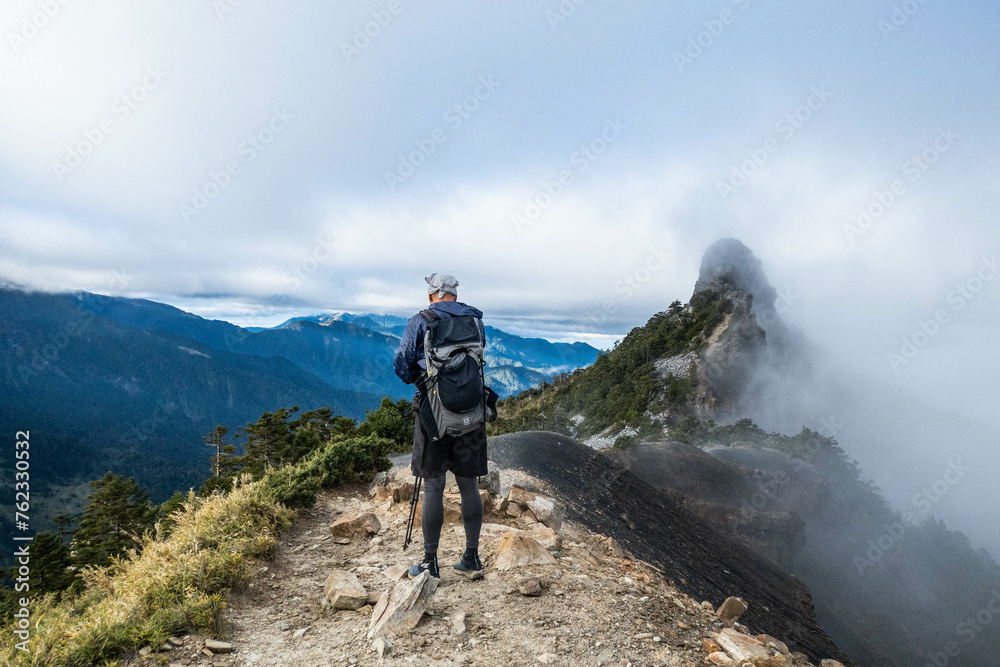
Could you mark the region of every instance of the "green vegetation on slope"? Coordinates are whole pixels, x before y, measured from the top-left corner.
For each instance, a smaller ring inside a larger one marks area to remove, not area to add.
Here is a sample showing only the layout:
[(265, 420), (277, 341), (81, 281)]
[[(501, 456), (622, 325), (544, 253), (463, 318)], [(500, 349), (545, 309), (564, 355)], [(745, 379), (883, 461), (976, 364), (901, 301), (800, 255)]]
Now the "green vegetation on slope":
[(644, 411), (682, 404), (690, 395), (694, 384), (692, 378), (673, 378), (665, 389), (662, 405), (655, 404), (662, 387), (654, 372), (654, 362), (659, 359), (697, 350), (732, 308), (732, 303), (717, 292), (703, 291), (694, 295), (687, 307), (675, 300), (668, 309), (654, 315), (644, 326), (635, 328), (609, 352), (601, 354), (592, 366), (576, 370), (572, 374), (556, 376), (552, 382), (499, 402), (500, 414), (491, 429), (491, 435), (535, 428), (570, 433), (570, 417), (581, 412), (587, 417), (580, 427), (580, 435), (591, 435), (612, 426), (644, 426)]
[[(905, 663), (926, 651), (937, 652), (954, 641), (961, 649), (961, 665), (992, 665), (1000, 648), (1000, 635), (977, 632), (974, 617), (1000, 595), (1000, 568), (984, 549), (975, 549), (963, 533), (949, 530), (929, 512), (901, 512), (891, 506), (873, 482), (864, 479), (860, 468), (833, 439), (806, 428), (793, 436), (765, 431), (746, 418), (724, 427), (688, 416), (670, 432), (670, 438), (701, 446), (717, 446), (777, 450), (820, 469), (830, 482), (830, 493), (819, 514), (807, 517), (808, 540), (791, 565), (790, 571), (809, 585), (822, 624), (829, 624), (836, 641), (844, 651), (860, 655), (894, 646), (892, 664)], [(755, 508), (766, 511), (788, 486), (796, 483), (794, 472), (761, 485), (752, 502)], [(861, 629), (878, 628), (879, 642), (872, 642)]]
[[(370, 411), (361, 426), (324, 408), (294, 417), (297, 407), (264, 414), (258, 422), (247, 425), (242, 454), (224, 440), (229, 429), (221, 426), (204, 439), (222, 454), (213, 469), (220, 474), (209, 479), (199, 493), (177, 494), (155, 507), (134, 480), (110, 473), (90, 485), (96, 489), (69, 544), (62, 533), (38, 534), (30, 546), (31, 570), (27, 592), (0, 588), (0, 606), (4, 615), (2, 664), (67, 666), (114, 662), (121, 654), (148, 644), (160, 645), (168, 635), (190, 631), (211, 632), (227, 590), (248, 576), (251, 559), (266, 555), (295, 513), (293, 509), (312, 506), (320, 489), (368, 479), (391, 466), (387, 455), (412, 437), (413, 417), (409, 402), (386, 399), (378, 410)], [(30, 642), (20, 651), (13, 615), (20, 597), (30, 597)]]

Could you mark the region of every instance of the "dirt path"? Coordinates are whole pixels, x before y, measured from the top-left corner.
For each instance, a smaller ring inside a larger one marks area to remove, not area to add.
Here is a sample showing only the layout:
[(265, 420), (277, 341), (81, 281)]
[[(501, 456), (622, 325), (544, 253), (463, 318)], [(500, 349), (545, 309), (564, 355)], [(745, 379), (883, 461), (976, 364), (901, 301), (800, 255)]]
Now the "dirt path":
[[(690, 666), (707, 664), (702, 640), (723, 627), (708, 602), (698, 602), (677, 589), (655, 566), (636, 560), (616, 542), (573, 521), (564, 521), (554, 564), (497, 571), (492, 566), (503, 529), (500, 524), (516, 528), (517, 519), (489, 510), (480, 547), (487, 576), (473, 583), (460, 578), (450, 569), (465, 547), (461, 522), (445, 524), (439, 554), (443, 576), (425, 615), (413, 632), (388, 638), (394, 643), (381, 660), (366, 637), (371, 615), (370, 605), (355, 611), (334, 611), (324, 604), (324, 582), (333, 568), (353, 571), (373, 599), (395, 584), (383, 572), (396, 564), (409, 565), (422, 555), (420, 533), (408, 553), (401, 552), (408, 504), (373, 506), (367, 488), (354, 487), (321, 493), (314, 507), (301, 513), (289, 531), (284, 534), (271, 560), (259, 563), (257, 575), (249, 584), (231, 593), (217, 639), (232, 643), (232, 653), (213, 655), (204, 649), (204, 636), (180, 637), (178, 647), (153, 653), (129, 663), (132, 667), (168, 664), (172, 667), (237, 667), (367, 665), (456, 667), (460, 666), (515, 667), (526, 665)], [(329, 525), (342, 516), (359, 511), (376, 513), (382, 527), (376, 536), (338, 545), (330, 534)], [(501, 472), (502, 488), (514, 483), (545, 493), (551, 491), (545, 483), (518, 470)], [(518, 584), (530, 576), (542, 579), (542, 591), (538, 597), (522, 596)], [(777, 656), (770, 664), (797, 665), (789, 656)]]
[[(262, 565), (260, 577), (233, 595), (223, 620), (235, 653), (215, 658), (215, 663), (236, 666), (304, 665), (480, 665), (493, 667), (529, 664), (591, 665), (696, 665), (703, 659), (700, 633), (718, 629), (718, 622), (695, 602), (672, 588), (651, 568), (612, 555), (602, 539), (569, 521), (561, 530), (563, 545), (557, 564), (502, 572), (491, 571), (491, 558), (500, 538), (484, 536), (481, 547), (488, 574), (484, 580), (469, 582), (455, 576), (449, 565), (459, 559), (465, 543), (461, 524), (447, 524), (441, 539), (442, 578), (425, 617), (411, 635), (393, 638), (394, 646), (381, 663), (366, 638), (371, 610), (330, 612), (322, 606), (324, 580), (333, 568), (352, 569), (369, 592), (388, 590), (393, 584), (381, 572), (396, 563), (409, 564), (421, 554), (419, 537), (405, 556), (401, 548), (406, 516), (404, 505), (387, 510), (373, 507), (363, 489), (349, 495), (339, 492), (322, 494), (312, 511), (304, 512), (282, 541), (272, 562)], [(356, 511), (375, 511), (383, 526), (376, 538), (343, 545), (333, 543), (327, 527), (341, 515)], [(530, 575), (540, 577), (545, 587), (540, 597), (522, 597), (516, 585)], [(457, 613), (464, 612), (464, 632), (456, 632), (452, 620)], [(490, 514), (487, 522), (513, 522), (509, 517)]]

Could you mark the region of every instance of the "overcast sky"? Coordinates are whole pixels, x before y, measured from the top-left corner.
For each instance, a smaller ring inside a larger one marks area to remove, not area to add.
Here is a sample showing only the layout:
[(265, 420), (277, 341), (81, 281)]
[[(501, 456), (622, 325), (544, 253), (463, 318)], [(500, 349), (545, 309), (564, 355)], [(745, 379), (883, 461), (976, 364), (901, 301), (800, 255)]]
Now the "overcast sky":
[[(256, 326), (275, 324), (290, 315), (341, 310), (412, 314), (426, 299), (422, 277), (434, 271), (452, 272), (462, 282), (461, 299), (482, 308), (493, 323), (516, 333), (608, 345), (676, 298), (689, 298), (704, 249), (719, 237), (736, 236), (752, 248), (788, 304), (784, 317), (844, 364), (996, 425), (1000, 280), (989, 281), (1000, 246), (998, 235), (1000, 7), (994, 2), (764, 2), (748, 0), (701, 2), (378, 2), (149, 1), (140, 3), (5, 0), (0, 15), (0, 277), (28, 287), (150, 297), (208, 316)], [(896, 369), (888, 357), (916, 334), (921, 347)]]

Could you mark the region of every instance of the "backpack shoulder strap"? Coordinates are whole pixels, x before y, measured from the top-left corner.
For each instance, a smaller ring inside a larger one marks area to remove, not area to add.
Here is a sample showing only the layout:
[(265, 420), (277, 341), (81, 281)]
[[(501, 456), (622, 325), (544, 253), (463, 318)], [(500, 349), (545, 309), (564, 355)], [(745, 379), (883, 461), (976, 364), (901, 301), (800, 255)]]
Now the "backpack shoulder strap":
[(430, 308), (426, 308), (418, 313), (425, 319), (428, 325), (439, 320), (440, 316)]

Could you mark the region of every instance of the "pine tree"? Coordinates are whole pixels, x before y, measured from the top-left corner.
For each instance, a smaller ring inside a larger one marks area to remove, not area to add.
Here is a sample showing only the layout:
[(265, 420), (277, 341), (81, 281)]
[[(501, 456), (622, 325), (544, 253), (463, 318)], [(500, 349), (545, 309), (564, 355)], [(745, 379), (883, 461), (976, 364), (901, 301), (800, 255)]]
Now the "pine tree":
[(257, 422), (247, 424), (243, 429), (247, 438), (244, 455), (240, 457), (243, 471), (252, 473), (256, 479), (261, 476), (267, 468), (277, 466), (283, 462), (284, 456), (290, 448), (292, 432), (287, 419), (299, 409), (297, 405), (289, 409), (282, 408), (274, 412), (264, 412)]
[(382, 400), (380, 406), (376, 411), (368, 410), (364, 421), (358, 429), (357, 434), (362, 436), (369, 435), (374, 435), (391, 440), (395, 443), (397, 450), (405, 450), (412, 447), (414, 431), (414, 414), (411, 401), (404, 398), (394, 402), (390, 397), (386, 396)]
[(65, 540), (66, 535), (72, 535), (74, 531), (66, 529), (67, 526), (77, 522), (78, 518), (63, 514), (61, 514), (56, 516), (53, 520), (57, 527), (58, 534), (61, 540)]
[(73, 538), (73, 549), (76, 553), (76, 561), (79, 566), (100, 566), (108, 564), (113, 556), (124, 556), (129, 549), (137, 548), (139, 537), (153, 526), (156, 517), (156, 513), (145, 490), (139, 487), (133, 478), (127, 478), (108, 472), (103, 478), (89, 483), (95, 490), (80, 520), (80, 525)]
[(225, 453), (232, 453), (225, 451), (227, 447), (224, 442), (225, 437), (229, 430), (229, 427), (217, 425), (216, 429), (209, 435), (202, 438), (208, 446), (215, 448), (216, 454), (212, 459), (212, 472), (214, 477), (221, 477), (224, 464)]
[(64, 542), (59, 534), (49, 531), (36, 534), (30, 545), (31, 571), (29, 579), (30, 591), (35, 595), (42, 595), (46, 593), (63, 591), (71, 586), (77, 579), (72, 567), (73, 563), (69, 546)]

